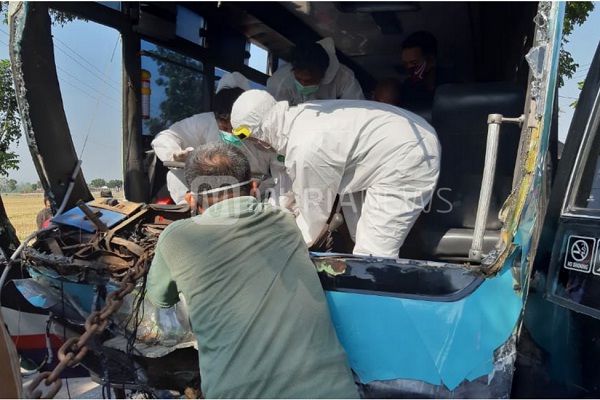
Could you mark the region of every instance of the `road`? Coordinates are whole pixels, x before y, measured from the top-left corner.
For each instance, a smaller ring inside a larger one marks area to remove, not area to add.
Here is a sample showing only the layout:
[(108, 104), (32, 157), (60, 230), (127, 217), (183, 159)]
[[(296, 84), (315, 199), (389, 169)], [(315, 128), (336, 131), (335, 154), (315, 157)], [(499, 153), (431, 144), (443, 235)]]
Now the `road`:
[[(102, 393), (102, 389), (99, 384), (95, 383), (89, 378), (70, 378), (68, 379), (63, 379), (62, 387), (55, 397), (57, 399), (67, 399), (71, 398), (82, 399), (98, 399), (103, 398)], [(28, 385), (35, 376), (24, 379), (24, 386), (26, 389)], [(43, 382), (39, 387), (45, 388)], [(111, 397), (115, 397), (111, 392)]]

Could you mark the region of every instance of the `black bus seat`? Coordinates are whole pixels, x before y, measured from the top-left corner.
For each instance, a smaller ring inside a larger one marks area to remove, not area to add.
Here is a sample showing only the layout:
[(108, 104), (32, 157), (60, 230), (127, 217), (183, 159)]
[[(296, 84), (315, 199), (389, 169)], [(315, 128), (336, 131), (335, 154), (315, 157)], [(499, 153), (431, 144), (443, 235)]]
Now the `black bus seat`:
[[(472, 241), (484, 167), (488, 125), (487, 118), (489, 114), (501, 114), (506, 117), (518, 117), (523, 113), (525, 94), (523, 88), (508, 82), (452, 84), (440, 86), (436, 91), (432, 113), (432, 124), (436, 130), (442, 150), (440, 175), (436, 191), (427, 209), (420, 217), (400, 252), (400, 256), (404, 258), (451, 260), (467, 260)], [(502, 225), (498, 218), (499, 211), (512, 189), (512, 183), (521, 130), (517, 125), (503, 124), (501, 128), (497, 162), (493, 190), (484, 239), (484, 252), (489, 252), (497, 243)]]

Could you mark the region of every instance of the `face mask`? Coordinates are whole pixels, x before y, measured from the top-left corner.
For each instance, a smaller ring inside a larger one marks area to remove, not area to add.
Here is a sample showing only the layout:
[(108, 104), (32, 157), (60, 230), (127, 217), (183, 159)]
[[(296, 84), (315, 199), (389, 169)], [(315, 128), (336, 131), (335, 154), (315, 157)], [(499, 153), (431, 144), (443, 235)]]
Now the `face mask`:
[(222, 140), (226, 143), (231, 144), (235, 146), (240, 147), (242, 146), (242, 143), (240, 139), (234, 135), (230, 133), (219, 130), (219, 134)]
[(298, 93), (302, 94), (304, 96), (308, 96), (313, 94), (318, 91), (318, 90), (320, 86), (319, 84), (315, 85), (305, 86), (301, 85), (297, 80), (294, 81), (296, 89), (300, 92)]

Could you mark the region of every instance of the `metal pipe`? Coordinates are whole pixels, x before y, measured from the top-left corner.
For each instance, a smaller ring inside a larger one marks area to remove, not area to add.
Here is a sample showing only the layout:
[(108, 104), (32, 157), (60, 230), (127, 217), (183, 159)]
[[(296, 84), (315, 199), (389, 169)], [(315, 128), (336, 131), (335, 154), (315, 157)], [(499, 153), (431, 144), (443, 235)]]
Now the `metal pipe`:
[(497, 157), (500, 128), (502, 121), (502, 115), (498, 114), (490, 114), (488, 117), (488, 129), (484, 169), (474, 231), (472, 244), (469, 253), (470, 260), (478, 261), (482, 259), (482, 252), (483, 242), (491, 198), (497, 161)]
[(472, 244), (469, 253), (469, 258), (474, 261), (480, 261), (483, 257), (482, 251), (484, 238), (492, 192), (497, 161), (497, 157), (500, 132), (500, 127), (503, 122), (517, 124), (521, 127), (525, 119), (524, 114), (517, 118), (508, 118), (504, 117), (500, 114), (490, 114), (488, 117), (488, 130), (484, 169), (477, 212)]
[(55, 217), (61, 215), (64, 210), (69, 199), (72, 193), (73, 189), (75, 185), (75, 180), (80, 171), (82, 163), (82, 161), (78, 159), (70, 180), (70, 182), (62, 202), (60, 207), (55, 216)]
[(39, 233), (50, 230), (55, 229), (54, 225), (35, 232), (30, 235), (22, 241), (22, 242), (9, 259), (0, 279), (0, 304), (1, 302), (1, 292), (4, 286), (9, 271), (13, 263), (30, 241)]
[(82, 200), (78, 200), (76, 204), (83, 212), (90, 221), (97, 227), (99, 231), (103, 232), (107, 232), (109, 229), (100, 219)]

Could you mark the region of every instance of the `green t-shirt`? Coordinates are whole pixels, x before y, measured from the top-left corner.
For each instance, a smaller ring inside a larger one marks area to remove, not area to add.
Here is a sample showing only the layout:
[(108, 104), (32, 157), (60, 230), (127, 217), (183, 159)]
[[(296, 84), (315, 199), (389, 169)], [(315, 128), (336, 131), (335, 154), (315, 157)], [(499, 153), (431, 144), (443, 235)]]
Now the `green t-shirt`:
[(220, 202), (210, 207), (201, 215), (172, 223), (160, 236), (147, 283), (147, 295), (152, 302), (165, 308), (178, 302), (178, 291), (182, 292), (187, 301), (192, 326), (198, 340), (203, 395), (208, 398), (354, 398), (358, 397), (345, 352), (338, 341), (319, 279), (293, 215), (286, 210), (256, 201), (253, 197), (237, 197)]

